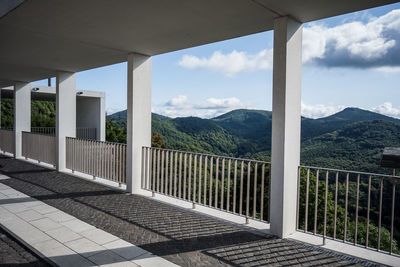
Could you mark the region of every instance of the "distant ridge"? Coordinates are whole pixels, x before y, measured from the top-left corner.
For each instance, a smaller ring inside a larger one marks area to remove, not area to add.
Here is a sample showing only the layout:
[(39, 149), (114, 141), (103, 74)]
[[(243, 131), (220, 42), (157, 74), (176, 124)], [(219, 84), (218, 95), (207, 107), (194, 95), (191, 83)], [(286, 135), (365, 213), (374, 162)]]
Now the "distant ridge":
[[(357, 108), (347, 108), (337, 113), (320, 119), (302, 118), (302, 153), (301, 160), (303, 164), (308, 164), (327, 167), (378, 172), (385, 171), (379, 168), (379, 162), (382, 150), (386, 146), (400, 146), (400, 120), (373, 112)], [(168, 148), (188, 151), (208, 153), (238, 157), (268, 160), (270, 155), (271, 145), (272, 112), (263, 110), (237, 109), (211, 119), (205, 119), (194, 117), (171, 118), (152, 113), (152, 130), (162, 135), (164, 141)], [(123, 126), (126, 119), (126, 110), (107, 117)]]

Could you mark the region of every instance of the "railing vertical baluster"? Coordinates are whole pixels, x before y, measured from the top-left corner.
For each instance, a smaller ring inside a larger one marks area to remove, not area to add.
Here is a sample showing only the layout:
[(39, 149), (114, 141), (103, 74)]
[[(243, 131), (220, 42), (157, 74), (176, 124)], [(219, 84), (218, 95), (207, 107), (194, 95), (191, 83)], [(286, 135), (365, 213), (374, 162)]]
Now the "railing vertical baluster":
[(256, 217), (256, 209), (257, 193), (257, 173), (258, 165), (256, 162), (254, 168), (254, 173), (253, 196), (253, 219), (257, 218)]
[(182, 194), (182, 152), (180, 152), (179, 155), (179, 167), (178, 184), (178, 198), (181, 198)]
[(215, 203), (214, 204), (215, 208), (218, 208), (218, 181), (219, 183), (218, 179), (219, 165), (219, 159), (220, 158), (216, 157), (216, 166), (215, 173), (216, 171), (215, 178), (215, 200), (214, 198)]
[(221, 170), (222, 168), (221, 173), (221, 188), (220, 205), (220, 209), (223, 210), (224, 204), (224, 188), (225, 172), (225, 158), (223, 158), (222, 161)]
[(146, 147), (142, 147), (142, 174), (141, 172), (142, 176), (141, 187), (143, 189), (147, 188), (145, 186), (145, 180), (146, 170), (145, 172), (146, 167), (146, 163), (145, 159), (146, 155), (145, 156)]
[(251, 170), (251, 161), (248, 161), (247, 168), (247, 178), (246, 195), (246, 223), (248, 223), (249, 212), (250, 198), (250, 188)]
[(350, 173), (347, 173), (346, 176), (346, 182), (345, 199), (345, 213), (344, 230), (344, 235), (343, 242), (346, 242), (347, 240), (347, 226), (348, 208), (348, 196), (349, 178)]
[(234, 169), (233, 186), (233, 210), (232, 208), (233, 213), (236, 213), (236, 202), (237, 186), (237, 165), (238, 161), (236, 160), (235, 159), (234, 165)]
[(317, 227), (318, 203), (318, 199), (319, 181), (319, 169), (317, 169), (316, 172), (316, 176), (315, 191), (315, 195), (314, 212), (314, 236), (317, 232)]
[(188, 199), (189, 201), (193, 199), (192, 196), (191, 188), (192, 172), (192, 154), (190, 154), (189, 157), (189, 167), (188, 174), (189, 172), (188, 177)]
[(160, 192), (160, 156), (161, 152), (158, 148), (157, 151), (157, 167), (156, 165), (157, 171), (157, 182), (156, 186), (157, 186), (155, 191), (158, 192)]
[(206, 198), (207, 182), (207, 176), (208, 166), (207, 168), (208, 162), (208, 158), (206, 155), (204, 158), (204, 180), (203, 197), (203, 204), (206, 205), (206, 200), (207, 202)]
[(371, 175), (369, 175), (368, 180), (368, 192), (367, 209), (367, 217), (366, 234), (366, 242), (365, 246), (366, 248), (368, 247), (369, 239), (369, 230), (370, 212), (370, 207), (371, 189)]
[(202, 191), (202, 178), (201, 180), (202, 176), (202, 155), (200, 155), (199, 160), (198, 178), (198, 203), (201, 203), (201, 198), (202, 194), (201, 189)]
[(183, 173), (183, 199), (186, 199), (186, 194), (187, 190), (186, 186), (187, 180), (187, 153), (185, 153), (184, 156), (184, 162), (183, 166), (184, 164), (183, 170), (184, 168)]
[(228, 160), (227, 175), (227, 205), (226, 203), (227, 207), (226, 209), (229, 213), (230, 209), (230, 195), (231, 179), (231, 159)]
[(326, 245), (326, 237), (327, 219), (327, 212), (328, 192), (329, 172), (330, 171), (326, 171), (325, 186), (325, 192), (324, 209), (324, 221), (323, 238), (323, 245)]
[(305, 232), (309, 231), (308, 230), (308, 211), (309, 195), (309, 182), (310, 174), (310, 170), (311, 169), (307, 168), (307, 172), (306, 189), (306, 193), (305, 214)]
[(174, 161), (174, 178), (173, 183), (174, 183), (173, 185), (174, 197), (178, 196), (177, 195), (177, 177), (178, 161), (178, 152), (175, 152)]
[(360, 174), (358, 174), (357, 177), (357, 185), (356, 196), (356, 200), (355, 223), (355, 229), (354, 240), (354, 244), (357, 244), (358, 236), (358, 218), (359, 200), (359, 194), (360, 178)]
[(336, 239), (336, 235), (337, 221), (337, 211), (338, 193), (338, 183), (339, 173), (337, 170), (335, 177), (335, 195), (334, 212), (334, 228), (333, 239)]
[(263, 212), (264, 214), (264, 191), (265, 173), (265, 164), (262, 164), (261, 177), (261, 183), (260, 200), (260, 220), (263, 221), (264, 219)]
[(196, 195), (197, 197), (196, 193), (197, 179), (197, 154), (195, 154), (194, 157), (194, 163), (193, 180), (193, 199), (192, 197), (193, 202), (196, 202)]
[(379, 206), (379, 211), (378, 228), (378, 243), (377, 248), (378, 252), (380, 250), (381, 236), (381, 229), (382, 211), (382, 207), (383, 189), (383, 177), (381, 177), (380, 180), (380, 189)]
[(156, 188), (156, 163), (157, 158), (156, 149), (154, 148), (152, 148), (153, 152), (152, 167), (153, 165), (153, 177), (151, 190), (154, 192), (155, 192)]
[[(300, 204), (300, 189), (301, 171), (301, 166), (298, 167), (297, 180), (297, 204), (296, 221), (296, 230), (300, 230), (299, 223)], [(268, 216), (268, 220), (270, 221), (270, 219)], [(269, 193), (270, 195), (270, 192)]]
[(212, 196), (213, 180), (213, 163), (214, 165), (213, 161), (214, 161), (212, 156), (210, 159), (210, 170), (209, 187), (209, 205), (211, 208), (212, 204)]
[(242, 159), (241, 164), (241, 170), (240, 185), (239, 202), (239, 214), (242, 215), (243, 213), (243, 184), (244, 168), (244, 162)]
[[(389, 253), (392, 254), (393, 252), (393, 238), (394, 226), (395, 208), (395, 199), (396, 189), (396, 185), (394, 182), (392, 185), (392, 202), (391, 219), (390, 237), (390, 249)], [(395, 169), (393, 169), (393, 176), (395, 176)], [(396, 178), (391, 178), (394, 179)]]
[(169, 180), (167, 180), (171, 178), (168, 177), (169, 171), (168, 166), (170, 165), (169, 162), (170, 161), (169, 156), (169, 151), (166, 151), (166, 157), (165, 168), (166, 166), (165, 173), (165, 184), (164, 193), (167, 194), (168, 194), (168, 188)]
[(165, 174), (165, 152), (163, 149), (161, 156), (161, 178), (160, 191), (158, 192), (163, 193), (164, 193)]

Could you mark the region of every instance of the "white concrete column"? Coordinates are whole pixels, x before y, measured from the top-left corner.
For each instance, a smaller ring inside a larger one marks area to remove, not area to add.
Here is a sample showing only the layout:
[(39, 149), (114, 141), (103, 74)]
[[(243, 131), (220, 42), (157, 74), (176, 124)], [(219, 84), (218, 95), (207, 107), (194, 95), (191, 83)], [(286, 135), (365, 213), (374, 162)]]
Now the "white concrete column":
[(14, 138), (15, 136), (14, 143), (14, 157), (18, 158), (22, 157), (22, 131), (30, 132), (31, 128), (31, 87), (29, 83), (16, 82), (14, 86)]
[(302, 58), (302, 24), (288, 17), (281, 17), (274, 20), (274, 40), (273, 63), (273, 92), (272, 125), (271, 172), (271, 233), (280, 237), (285, 238), (296, 230), (297, 186), (297, 172), (300, 161), (301, 108), (301, 80)]
[(128, 82), (127, 87), (127, 191), (133, 193), (139, 191), (141, 187), (141, 170), (142, 166), (141, 161), (141, 152), (143, 146), (151, 146), (151, 96), (152, 62), (151, 57), (137, 54), (129, 54), (127, 64), (127, 78)]
[(57, 140), (56, 149), (56, 157), (57, 155), (56, 165), (57, 171), (65, 170), (66, 166), (66, 137), (76, 137), (76, 78), (75, 73), (63, 72), (58, 72), (56, 79), (56, 136)]

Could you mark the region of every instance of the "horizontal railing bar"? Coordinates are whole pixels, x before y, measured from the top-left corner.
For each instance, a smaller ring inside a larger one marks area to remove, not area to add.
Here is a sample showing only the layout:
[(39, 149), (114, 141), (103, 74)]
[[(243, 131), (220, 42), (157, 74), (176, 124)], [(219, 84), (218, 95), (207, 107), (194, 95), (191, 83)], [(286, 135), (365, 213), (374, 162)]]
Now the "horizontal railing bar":
[[(81, 140), (85, 141), (89, 141), (103, 144), (107, 144), (120, 145), (127, 146), (127, 144), (123, 143), (112, 142), (106, 141), (93, 140), (89, 140), (81, 138), (69, 137), (65, 137), (67, 138)], [(143, 146), (146, 148), (148, 147)]]
[(400, 176), (396, 176), (384, 174), (380, 174), (364, 172), (352, 171), (336, 169), (327, 168), (310, 166), (304, 166), (300, 165), (301, 168), (310, 169), (320, 170), (329, 171), (340, 172), (345, 173), (358, 174), (362, 175), (379, 177), (390, 178), (395, 178), (400, 179)]
[(193, 152), (178, 150), (169, 149), (165, 148), (151, 147), (143, 146), (146, 148), (157, 149), (157, 150), (174, 152), (191, 154), (194, 155), (198, 155), (211, 157), (223, 159), (223, 158), (228, 159), (235, 160), (239, 160), (247, 162), (256, 163), (268, 164), (270, 165), (272, 163), (265, 161), (256, 160), (240, 158), (236, 158), (228, 156), (224, 156), (209, 154), (197, 152)]

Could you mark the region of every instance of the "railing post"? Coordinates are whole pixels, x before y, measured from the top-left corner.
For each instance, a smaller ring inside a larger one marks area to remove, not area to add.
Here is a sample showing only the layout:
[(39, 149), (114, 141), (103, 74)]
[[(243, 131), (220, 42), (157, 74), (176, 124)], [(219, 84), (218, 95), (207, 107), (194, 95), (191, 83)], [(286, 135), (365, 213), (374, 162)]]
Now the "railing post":
[(278, 17), (274, 22), (273, 83), (272, 133), (271, 164), (271, 216), (270, 220), (271, 224), (271, 233), (282, 238), (286, 237), (296, 231), (296, 212), (297, 172), (300, 161), (300, 135), (301, 113), (301, 77), (302, 55), (302, 24), (288, 17)]

